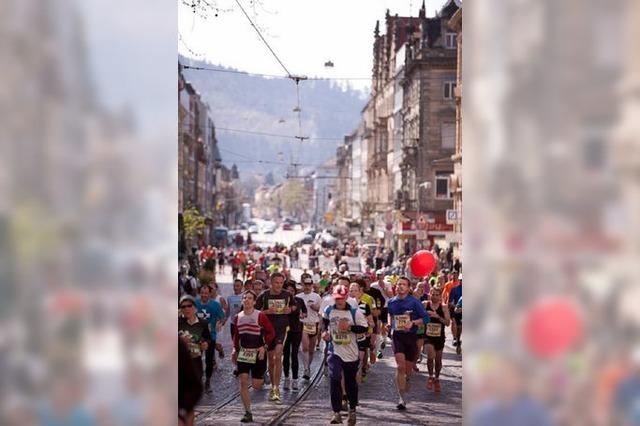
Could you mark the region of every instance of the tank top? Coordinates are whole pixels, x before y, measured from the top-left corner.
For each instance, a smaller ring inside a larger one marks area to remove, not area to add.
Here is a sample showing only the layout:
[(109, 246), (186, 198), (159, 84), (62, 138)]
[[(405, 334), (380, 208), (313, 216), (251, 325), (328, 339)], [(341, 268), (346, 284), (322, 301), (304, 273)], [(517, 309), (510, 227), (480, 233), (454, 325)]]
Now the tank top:
[[(426, 331), (425, 333), (426, 337), (438, 339), (441, 338), (445, 338), (445, 326), (443, 320), (439, 319), (431, 318), (429, 323), (426, 326)], [(441, 303), (440, 306), (436, 309), (436, 313), (442, 318), (444, 317), (444, 311)], [(427, 310), (433, 310), (430, 302), (428, 302)]]
[(254, 309), (252, 313), (248, 315), (243, 311), (239, 312), (236, 317), (236, 325), (241, 347), (249, 349), (257, 348), (263, 345), (262, 329), (259, 323), (259, 319), (260, 311)]

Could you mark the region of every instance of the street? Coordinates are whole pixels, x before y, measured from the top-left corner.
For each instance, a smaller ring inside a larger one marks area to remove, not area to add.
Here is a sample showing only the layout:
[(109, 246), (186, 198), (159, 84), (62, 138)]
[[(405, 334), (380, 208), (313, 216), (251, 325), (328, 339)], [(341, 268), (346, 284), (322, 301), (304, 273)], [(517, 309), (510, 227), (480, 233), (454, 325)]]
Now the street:
[[(462, 424), (462, 369), (461, 356), (456, 355), (451, 343), (450, 334), (447, 329), (447, 341), (443, 358), (442, 391), (439, 395), (425, 389), (426, 377), (426, 357), (418, 364), (419, 372), (412, 377), (406, 412), (396, 411), (397, 397), (395, 386), (395, 362), (389, 341), (382, 357), (371, 369), (366, 381), (359, 386), (358, 425), (377, 424), (383, 418), (390, 424)], [(308, 382), (300, 381), (300, 391), (282, 391), (283, 402), (279, 405), (267, 401), (267, 389), (251, 394), (255, 422), (259, 424), (313, 425), (328, 424), (331, 412), (329, 400), (328, 380), (319, 370), (322, 351), (318, 351), (312, 366), (312, 379)], [(232, 374), (233, 366), (230, 360), (232, 347), (228, 323), (216, 340), (224, 346), (225, 357), (219, 360), (212, 377), (212, 393), (204, 394), (196, 410), (196, 425), (216, 425), (237, 424), (244, 411), (238, 395), (238, 383)], [(278, 231), (273, 234), (255, 234), (255, 242), (277, 241), (289, 243), (300, 237), (301, 231)], [(231, 271), (227, 265), (223, 274), (216, 275), (220, 293), (226, 297), (233, 293)], [(293, 277), (299, 277), (302, 270), (292, 270)]]

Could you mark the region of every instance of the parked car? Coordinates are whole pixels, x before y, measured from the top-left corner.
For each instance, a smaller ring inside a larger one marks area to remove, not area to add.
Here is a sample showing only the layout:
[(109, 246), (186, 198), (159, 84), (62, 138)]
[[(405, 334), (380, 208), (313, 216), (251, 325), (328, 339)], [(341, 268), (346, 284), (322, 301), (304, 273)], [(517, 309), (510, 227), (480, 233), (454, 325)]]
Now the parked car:
[(315, 238), (315, 242), (321, 244), (322, 247), (331, 248), (332, 248), (336, 247), (338, 243), (338, 239), (329, 233), (327, 232), (324, 232), (316, 234)]
[(276, 231), (277, 227), (276, 223), (272, 221), (266, 221), (262, 224), (261, 231), (264, 233), (273, 233)]
[(304, 234), (295, 244), (299, 245), (308, 244), (312, 244), (314, 241), (314, 237), (309, 234)]

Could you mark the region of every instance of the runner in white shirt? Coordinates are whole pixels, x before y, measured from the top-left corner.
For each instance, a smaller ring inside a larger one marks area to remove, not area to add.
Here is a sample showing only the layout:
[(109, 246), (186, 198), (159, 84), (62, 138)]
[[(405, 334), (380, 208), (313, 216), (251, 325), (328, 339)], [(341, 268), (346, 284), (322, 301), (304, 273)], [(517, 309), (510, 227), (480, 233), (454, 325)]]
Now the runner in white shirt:
[(341, 424), (342, 420), (340, 412), (342, 407), (342, 381), (343, 377), (349, 406), (348, 419), (348, 425), (353, 426), (356, 422), (356, 407), (358, 403), (358, 385), (356, 379), (359, 361), (359, 354), (357, 342), (357, 333), (367, 333), (368, 323), (362, 312), (346, 303), (348, 291), (344, 285), (337, 285), (333, 292), (335, 303), (327, 307), (323, 314), (323, 322), (325, 331), (321, 334), (323, 339), (328, 345), (330, 354), (328, 358), (331, 402), (333, 414), (330, 424)]
[(313, 291), (313, 279), (307, 274), (303, 274), (302, 280), (303, 288), (303, 293), (297, 295), (297, 297), (303, 300), (307, 308), (307, 317), (301, 320), (303, 327), (302, 341), (303, 349), (303, 361), (304, 369), (303, 380), (310, 380), (310, 366), (312, 362), (316, 344), (316, 340), (319, 335), (319, 329), (318, 324), (320, 320), (319, 312), (322, 300), (320, 296)]

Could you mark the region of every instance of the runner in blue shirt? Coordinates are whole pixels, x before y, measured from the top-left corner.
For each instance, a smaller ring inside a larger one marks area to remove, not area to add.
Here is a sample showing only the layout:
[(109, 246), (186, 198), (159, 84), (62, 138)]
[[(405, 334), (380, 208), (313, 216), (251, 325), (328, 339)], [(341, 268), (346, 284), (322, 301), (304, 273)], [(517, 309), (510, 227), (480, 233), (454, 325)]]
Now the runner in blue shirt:
[(396, 296), (388, 301), (388, 318), (387, 331), (393, 330), (392, 339), (392, 345), (397, 366), (396, 371), (396, 383), (399, 395), (399, 402), (397, 406), (398, 410), (406, 410), (405, 396), (408, 391), (408, 380), (412, 373), (418, 356), (417, 339), (418, 324), (425, 324), (429, 323), (429, 317), (424, 307), (420, 301), (409, 293), (411, 286), (409, 278), (403, 276), (398, 279), (396, 286)]
[(205, 351), (205, 362), (206, 368), (205, 373), (206, 377), (205, 388), (205, 392), (211, 392), (210, 381), (213, 371), (215, 363), (214, 351), (216, 344), (216, 335), (218, 322), (222, 323), (225, 319), (225, 315), (220, 303), (210, 298), (210, 287), (207, 285), (201, 287), (200, 291), (200, 295), (196, 300), (197, 316), (208, 323), (212, 342)]

